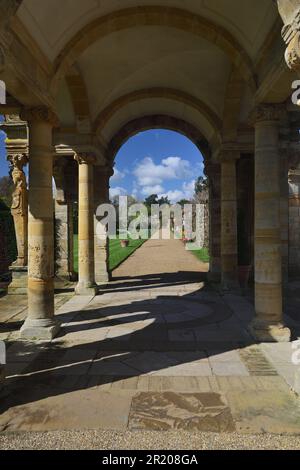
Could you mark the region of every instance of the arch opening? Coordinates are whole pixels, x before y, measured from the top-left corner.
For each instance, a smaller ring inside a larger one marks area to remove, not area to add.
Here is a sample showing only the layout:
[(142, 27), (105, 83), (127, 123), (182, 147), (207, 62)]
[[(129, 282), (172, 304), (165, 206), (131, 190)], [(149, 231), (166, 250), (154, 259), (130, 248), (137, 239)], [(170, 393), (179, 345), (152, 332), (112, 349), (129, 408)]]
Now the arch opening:
[[(120, 232), (123, 227), (121, 218), (124, 214), (122, 206), (124, 199), (128, 207), (127, 234), (129, 239), (133, 238), (133, 244), (139, 246), (142, 238), (144, 244), (134, 257), (138, 260), (140, 256), (145, 256), (144, 262), (137, 262), (134, 273), (127, 272), (128, 277), (135, 275), (139, 277), (155, 275), (163, 276), (164, 282), (169, 278), (170, 283), (175, 278), (179, 281), (202, 279), (209, 268), (208, 188), (204, 170), (204, 157), (200, 150), (199, 143), (182, 129), (178, 130), (148, 124), (148, 128), (138, 127), (119, 142), (114, 151), (114, 174), (110, 179), (110, 201), (115, 207), (118, 215), (117, 232), (122, 239), (124, 234)], [(113, 278), (125, 275), (121, 265), (113, 274)], [(168, 212), (159, 212), (159, 221), (154, 219), (163, 205), (168, 206)], [(137, 229), (137, 236), (131, 232), (132, 228)], [(191, 226), (188, 225), (188, 216), (191, 216)], [(118, 243), (116, 239), (109, 243)], [(142, 220), (142, 214), (147, 218)]]

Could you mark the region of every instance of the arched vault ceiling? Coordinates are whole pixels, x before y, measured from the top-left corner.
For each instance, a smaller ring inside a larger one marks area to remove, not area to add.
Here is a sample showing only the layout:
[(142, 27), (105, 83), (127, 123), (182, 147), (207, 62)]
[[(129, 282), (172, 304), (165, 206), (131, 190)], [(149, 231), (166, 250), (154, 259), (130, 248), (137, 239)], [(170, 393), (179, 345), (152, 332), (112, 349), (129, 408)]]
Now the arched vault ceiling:
[(198, 129), (201, 134), (205, 137), (208, 142), (211, 142), (215, 136), (216, 131), (202, 114), (197, 109), (182, 102), (160, 97), (162, 98), (147, 98), (131, 102), (114, 114), (101, 130), (101, 137), (107, 144), (112, 139), (127, 122), (135, 120), (142, 117), (154, 115), (166, 115), (173, 118), (186, 121)]
[(184, 32), (167, 28), (152, 27), (144, 28), (143, 27), (115, 33), (93, 44), (82, 56), (79, 61), (79, 66), (84, 79), (89, 97), (91, 116), (94, 121), (99, 113), (113, 101), (124, 95), (141, 89), (157, 87), (171, 87), (182, 91), (191, 94), (208, 105), (221, 119), (223, 114), (224, 98), (232, 64), (222, 51), (207, 41), (200, 38), (196, 38)]
[[(254, 60), (257, 54), (273, 24), (278, 13), (272, 0), (213, 0), (76, 0), (24, 0), (18, 12), (18, 16), (36, 40), (49, 59), (53, 61), (71, 39), (85, 26), (101, 16), (123, 9), (140, 6), (160, 6), (180, 8), (196, 14), (225, 28), (238, 42), (245, 50), (250, 57)], [(241, 7), (236, 7), (238, 2)]]
[(207, 123), (215, 132), (220, 133), (222, 129), (222, 122), (214, 112), (202, 101), (187, 93), (175, 89), (169, 88), (158, 87), (156, 88), (150, 88), (138, 90), (123, 96), (115, 100), (99, 113), (94, 123), (94, 131), (101, 133), (110, 120), (114, 118), (117, 113), (124, 110), (129, 104), (134, 103), (139, 104), (139, 101), (153, 99), (165, 99), (179, 102), (196, 110), (206, 119)]

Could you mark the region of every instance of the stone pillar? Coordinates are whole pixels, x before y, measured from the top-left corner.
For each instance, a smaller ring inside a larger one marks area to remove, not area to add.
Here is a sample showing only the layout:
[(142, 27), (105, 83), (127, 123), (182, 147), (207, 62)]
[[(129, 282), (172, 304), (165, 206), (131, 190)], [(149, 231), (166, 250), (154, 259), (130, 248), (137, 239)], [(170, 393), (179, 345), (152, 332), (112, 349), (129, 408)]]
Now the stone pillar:
[(237, 194), (236, 171), (236, 162), (239, 157), (239, 152), (229, 146), (222, 148), (221, 159), (221, 259), (222, 281), (222, 285), (224, 289), (235, 289), (239, 287), (238, 282), (238, 272), (237, 268), (238, 260), (237, 237)]
[(79, 281), (75, 291), (77, 295), (94, 295), (98, 292), (95, 280), (94, 242), (94, 221), (93, 217), (94, 209), (94, 195), (93, 191), (94, 177), (94, 158), (90, 155), (82, 153), (75, 156), (79, 166), (79, 194), (78, 213), (79, 225), (78, 244), (79, 252), (78, 259)]
[(208, 276), (209, 280), (216, 282), (221, 282), (221, 169), (219, 164), (210, 164), (206, 166), (206, 170), (209, 180), (209, 236), (210, 268)]
[[(111, 276), (109, 270), (109, 240), (104, 231), (103, 233), (103, 237), (98, 237), (97, 232), (99, 231), (98, 220), (96, 213), (98, 206), (104, 203), (109, 203), (109, 179), (112, 174), (112, 169), (105, 167), (95, 166), (94, 171), (94, 234), (95, 238), (94, 241), (95, 263), (95, 280), (98, 285), (105, 284), (109, 281)], [(105, 227), (101, 228), (105, 231)]]
[(74, 267), (73, 244), (73, 206), (72, 201), (67, 200), (65, 201), (60, 201), (56, 199), (55, 204), (55, 233), (56, 237), (55, 250), (55, 274), (58, 279), (65, 281), (73, 281), (75, 278)]
[(256, 316), (251, 325), (250, 329), (257, 340), (266, 342), (277, 341), (290, 341), (290, 330), (283, 325), (282, 286), (281, 234), (280, 217), (280, 169), (279, 136), (278, 124), (282, 114), (282, 108), (277, 105), (259, 105), (255, 112), (255, 237), (255, 304)]
[(53, 164), (52, 130), (56, 122), (56, 116), (47, 108), (40, 107), (29, 109), (24, 112), (24, 120), (28, 121), (29, 129), (29, 209), (28, 232), (28, 316), (20, 332), (21, 338), (32, 340), (52, 340), (59, 329), (59, 325), (54, 316), (54, 237), (53, 214), (53, 197), (52, 186)]
[(287, 149), (281, 149), (280, 152), (280, 213), (281, 235), (282, 259), (282, 277), (283, 285), (286, 286), (288, 285), (289, 277), (289, 196), (288, 173), (288, 160)]
[(78, 169), (74, 160), (74, 153), (66, 156), (61, 155), (56, 148), (56, 158), (54, 166), (54, 175), (56, 187), (55, 210), (55, 234), (56, 238), (55, 243), (55, 285), (56, 289), (64, 288), (69, 281), (77, 281), (77, 276), (74, 271), (74, 246), (73, 202), (77, 197), (78, 185), (77, 181), (78, 177)]
[(289, 275), (294, 278), (300, 278), (300, 169), (298, 170), (290, 170), (289, 173)]

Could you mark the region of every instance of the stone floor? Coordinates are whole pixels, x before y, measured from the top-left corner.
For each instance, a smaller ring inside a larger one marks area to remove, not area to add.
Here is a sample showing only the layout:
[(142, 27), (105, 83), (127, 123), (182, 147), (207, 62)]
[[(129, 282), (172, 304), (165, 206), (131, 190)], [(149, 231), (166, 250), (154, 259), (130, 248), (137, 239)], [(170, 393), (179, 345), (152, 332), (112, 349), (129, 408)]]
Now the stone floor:
[(300, 349), (297, 341), (298, 321), (292, 303), (287, 311), (296, 336), (293, 344), (256, 344), (246, 328), (253, 315), (253, 307), (247, 296), (232, 294), (223, 295), (205, 283), (207, 266), (199, 262), (192, 254), (185, 251), (180, 241), (167, 241), (148, 241), (116, 271), (114, 281), (96, 297), (57, 296), (57, 314), (63, 326), (59, 335), (51, 344), (33, 344), (17, 341), (15, 336), (26, 308), (25, 300), (20, 297), (13, 307), (14, 299), (6, 297), (0, 300), (1, 317), (5, 320), (2, 336), (7, 342), (7, 362), (5, 387), (0, 397), (0, 430), (4, 433), (66, 430), (155, 431), (207, 432), (253, 434), (267, 433), (300, 435), (300, 401), (295, 392), (299, 390), (298, 375), (300, 366), (292, 363), (292, 355)]

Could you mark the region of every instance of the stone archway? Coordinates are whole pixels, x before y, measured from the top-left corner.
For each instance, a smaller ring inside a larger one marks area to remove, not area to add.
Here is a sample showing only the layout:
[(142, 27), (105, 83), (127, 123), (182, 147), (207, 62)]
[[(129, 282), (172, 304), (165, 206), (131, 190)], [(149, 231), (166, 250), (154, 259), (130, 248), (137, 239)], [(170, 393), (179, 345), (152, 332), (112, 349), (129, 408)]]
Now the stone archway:
[(232, 35), (224, 28), (198, 15), (195, 15), (187, 11), (176, 8), (168, 8), (160, 6), (142, 6), (144, 7), (130, 8), (126, 9), (98, 18), (86, 26), (72, 38), (56, 58), (54, 67), (55, 73), (52, 82), (52, 91), (56, 90), (58, 82), (66, 73), (69, 68), (84, 51), (88, 47), (98, 39), (114, 32), (138, 26), (145, 26), (154, 25), (165, 26), (182, 30), (201, 37), (214, 44), (222, 50), (230, 59), (232, 63), (240, 69), (245, 81), (249, 83), (253, 91), (257, 88), (254, 76), (252, 62), (247, 53)]

